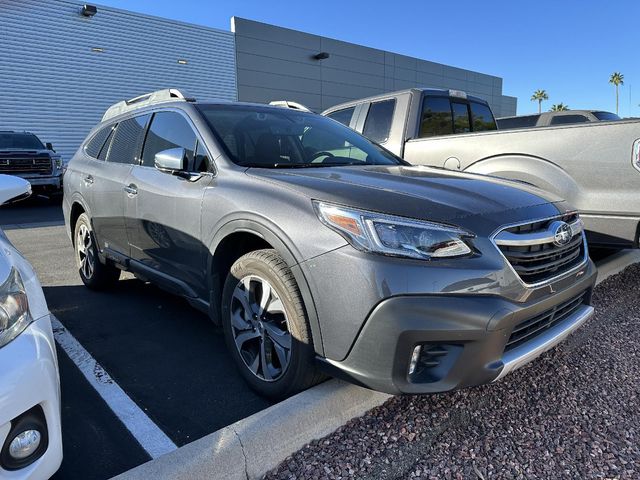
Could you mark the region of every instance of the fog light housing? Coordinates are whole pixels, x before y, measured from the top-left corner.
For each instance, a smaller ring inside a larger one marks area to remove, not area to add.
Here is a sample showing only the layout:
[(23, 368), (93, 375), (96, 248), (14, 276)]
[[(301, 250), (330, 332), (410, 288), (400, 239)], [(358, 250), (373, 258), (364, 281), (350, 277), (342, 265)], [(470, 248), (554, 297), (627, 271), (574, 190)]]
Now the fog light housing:
[(463, 349), (463, 345), (440, 343), (423, 343), (414, 347), (409, 364), (408, 371), (408, 378), (411, 383), (432, 383), (437, 382), (445, 378), (453, 366)]
[(44, 455), (48, 447), (48, 433), (46, 421), (42, 408), (37, 405), (11, 421), (11, 428), (8, 434), (0, 452), (0, 468), (9, 471), (15, 471), (26, 467), (32, 464)]
[(418, 345), (413, 350), (408, 371), (409, 375), (412, 375), (415, 371), (418, 364), (418, 362), (420, 358), (420, 354), (422, 346)]
[(9, 454), (13, 459), (22, 460), (33, 454), (38, 448), (41, 442), (42, 436), (38, 430), (30, 429), (20, 433), (12, 439), (9, 445)]

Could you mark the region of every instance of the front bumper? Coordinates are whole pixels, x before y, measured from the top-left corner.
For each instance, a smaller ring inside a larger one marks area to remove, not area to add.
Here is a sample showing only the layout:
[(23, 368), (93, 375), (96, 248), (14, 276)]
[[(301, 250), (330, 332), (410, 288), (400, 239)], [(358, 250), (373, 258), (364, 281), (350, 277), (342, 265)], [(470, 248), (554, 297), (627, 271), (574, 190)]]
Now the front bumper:
[(15, 174), (13, 175), (18, 176), (30, 182), (32, 187), (41, 188), (45, 188), (51, 190), (58, 190), (62, 188), (62, 174), (58, 173), (57, 175), (47, 175), (25, 174)]
[[(384, 300), (372, 311), (346, 357), (341, 361), (323, 358), (319, 360), (326, 371), (332, 375), (372, 389), (393, 394), (437, 393), (492, 382), (529, 362), (564, 339), (592, 316), (594, 308), (590, 306), (591, 293), (596, 279), (596, 267), (590, 262), (579, 279), (559, 293), (548, 287), (550, 293), (544, 297), (522, 303), (496, 296), (449, 294), (397, 296)], [(513, 348), (505, 351), (514, 329), (529, 320), (544, 314), (582, 295), (584, 301), (567, 317)], [(417, 345), (447, 352), (438, 358), (438, 365), (426, 374), (416, 377), (408, 374), (412, 353)]]
[(26, 176), (22, 177), (30, 182), (33, 187), (46, 187), (58, 190), (62, 188), (62, 174), (57, 176), (42, 176), (38, 177), (34, 176)]
[(37, 479), (47, 479), (58, 470), (62, 460), (62, 448), (60, 410), (60, 385), (55, 347), (49, 314), (33, 322), (26, 330), (10, 343), (0, 349), (0, 448), (4, 445), (13, 420), (34, 407), (41, 406), (47, 426), (48, 440), (48, 447), (42, 456), (32, 464), (18, 470), (8, 471), (0, 467), (0, 478), (8, 480)]

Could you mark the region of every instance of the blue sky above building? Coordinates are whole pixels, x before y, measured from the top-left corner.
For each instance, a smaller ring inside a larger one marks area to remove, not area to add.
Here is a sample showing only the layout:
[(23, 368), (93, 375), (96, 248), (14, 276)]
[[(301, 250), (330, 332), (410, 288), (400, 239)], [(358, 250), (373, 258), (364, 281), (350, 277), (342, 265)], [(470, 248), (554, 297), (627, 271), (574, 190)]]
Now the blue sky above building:
[(575, 109), (586, 108), (615, 110), (615, 89), (608, 81), (611, 72), (618, 71), (624, 74), (625, 83), (620, 90), (620, 115), (640, 117), (640, 69), (633, 49), (640, 43), (640, 31), (637, 27), (637, 20), (640, 16), (640, 2), (628, 0), (613, 2), (567, 0), (563, 2), (544, 0), (533, 3), (508, 1), (410, 2), (398, 0), (390, 2), (350, 1), (325, 0), (321, 2), (237, 0), (181, 0), (177, 7), (175, 0), (101, 0), (100, 4), (227, 30), (233, 15), (316, 34), (504, 77), (503, 94), (518, 97), (518, 115), (537, 111), (537, 103), (528, 100), (535, 89), (546, 89), (550, 99), (543, 104), (543, 109), (549, 109), (553, 103), (564, 103)]

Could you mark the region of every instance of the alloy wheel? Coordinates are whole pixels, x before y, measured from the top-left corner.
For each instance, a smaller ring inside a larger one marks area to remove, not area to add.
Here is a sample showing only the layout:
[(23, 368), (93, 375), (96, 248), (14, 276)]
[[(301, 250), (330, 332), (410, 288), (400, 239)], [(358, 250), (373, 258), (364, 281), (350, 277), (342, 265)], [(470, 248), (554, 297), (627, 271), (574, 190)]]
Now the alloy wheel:
[(88, 279), (92, 278), (95, 267), (95, 256), (92, 237), (91, 233), (87, 226), (82, 223), (79, 227), (76, 239), (77, 264), (84, 277)]
[(246, 366), (252, 373), (263, 381), (272, 382), (277, 380), (283, 376), (290, 362), (292, 343), (292, 338), (287, 317), (283, 303), (276, 291), (268, 281), (256, 275), (249, 275), (240, 280), (234, 290), (230, 310), (232, 332), (236, 347)]

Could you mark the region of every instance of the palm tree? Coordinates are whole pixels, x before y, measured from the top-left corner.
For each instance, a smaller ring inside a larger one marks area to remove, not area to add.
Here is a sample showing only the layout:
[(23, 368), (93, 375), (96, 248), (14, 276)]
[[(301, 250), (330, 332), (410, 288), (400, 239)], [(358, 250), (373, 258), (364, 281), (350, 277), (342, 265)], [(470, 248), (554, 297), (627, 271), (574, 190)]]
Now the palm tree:
[(616, 92), (616, 114), (620, 113), (619, 112), (619, 86), (624, 84), (624, 75), (619, 72), (614, 72), (611, 76), (609, 80), (609, 83), (613, 84), (615, 86)]
[(565, 111), (569, 110), (569, 106), (562, 103), (558, 103), (560, 104), (555, 104), (551, 107), (550, 111)]
[(538, 101), (539, 107), (539, 113), (541, 113), (541, 105), (543, 100), (548, 100), (548, 95), (546, 91), (541, 89), (535, 91), (531, 98), (531, 101)]

